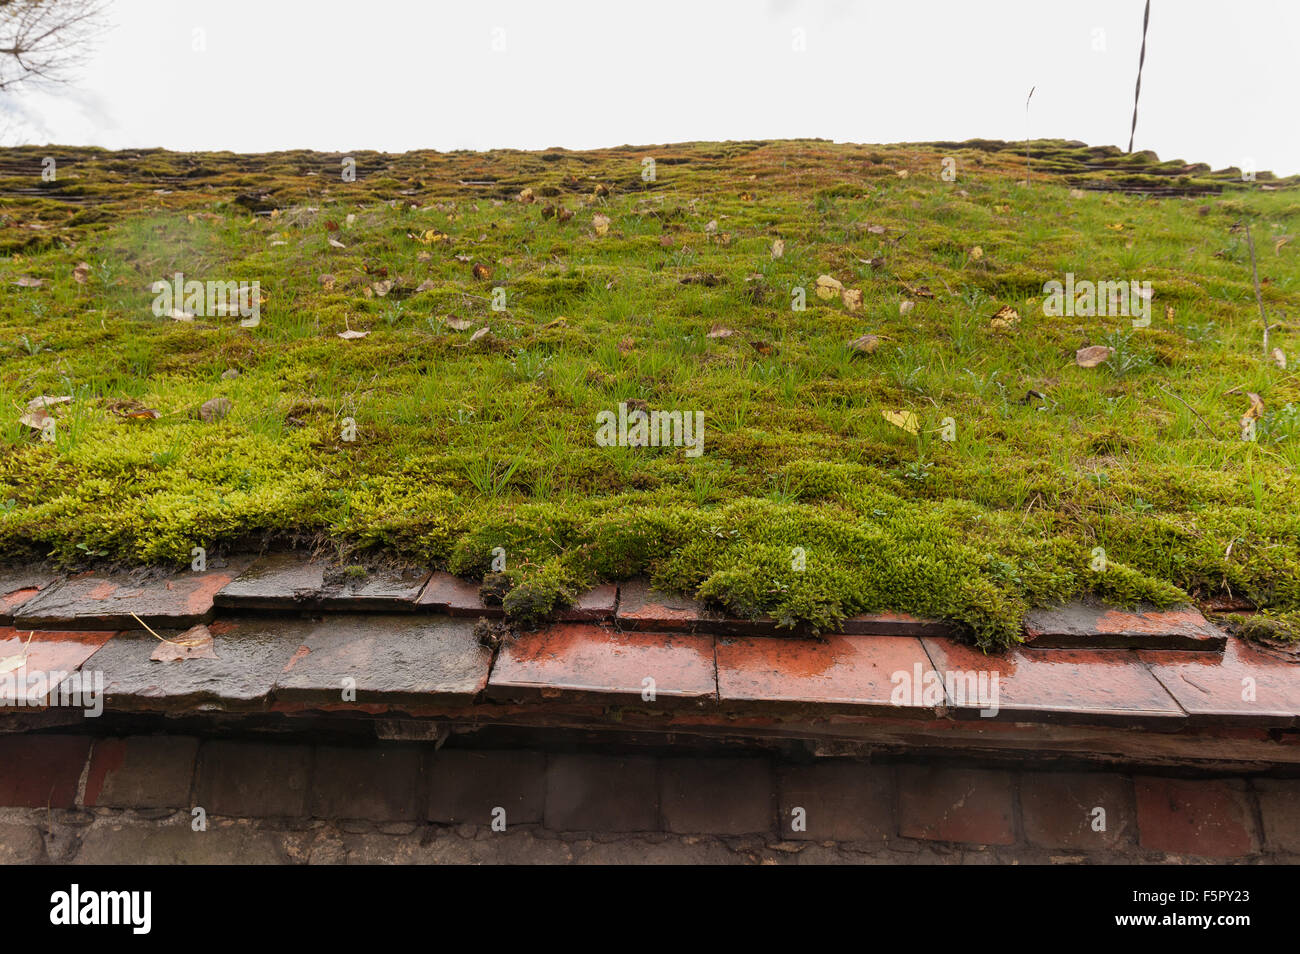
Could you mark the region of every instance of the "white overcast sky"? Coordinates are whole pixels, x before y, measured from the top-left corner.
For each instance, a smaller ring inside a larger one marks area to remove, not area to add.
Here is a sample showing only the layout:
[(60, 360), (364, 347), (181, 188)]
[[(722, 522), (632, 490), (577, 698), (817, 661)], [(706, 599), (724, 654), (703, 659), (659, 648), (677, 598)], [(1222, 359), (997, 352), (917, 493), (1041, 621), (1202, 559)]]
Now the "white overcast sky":
[[(27, 94), (5, 106), (28, 117), (27, 143), (254, 151), (306, 148), (334, 151), (566, 146), (572, 148), (701, 140), (806, 137), (862, 142), (1056, 137), (1127, 146), (1143, 0), (550, 0), (321, 0), (291, 3), (284, 0), (110, 0), (112, 25), (70, 88)], [(1153, 0), (1136, 147), (1155, 149), (1162, 157), (1300, 173), (1299, 81), (1300, 0)]]

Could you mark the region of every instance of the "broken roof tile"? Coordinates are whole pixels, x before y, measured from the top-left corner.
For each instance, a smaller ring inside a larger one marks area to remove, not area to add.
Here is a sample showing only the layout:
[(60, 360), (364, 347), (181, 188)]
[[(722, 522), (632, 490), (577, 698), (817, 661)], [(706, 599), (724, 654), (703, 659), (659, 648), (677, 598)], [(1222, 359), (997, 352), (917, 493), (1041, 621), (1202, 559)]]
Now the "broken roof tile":
[(55, 689), (70, 675), (75, 672), (113, 635), (112, 631), (20, 631), (10, 627), (0, 627), (0, 658), (25, 657), (18, 668), (0, 674), (0, 707), (18, 705), (31, 706), (44, 704), (51, 690)]
[(280, 553), (262, 556), (215, 595), (215, 603), (217, 607), (243, 609), (288, 610), (315, 606), (324, 586), (325, 564), (298, 553)]
[(465, 580), (445, 572), (434, 572), (417, 600), (416, 607), (421, 610), (445, 613), (452, 616), (498, 618), (504, 615), (501, 605), (489, 605), (484, 603), (480, 594), (480, 583)]
[(326, 586), (321, 595), (321, 605), (328, 610), (371, 612), (394, 611), (413, 611), (417, 600), (430, 577), (429, 571), (380, 569), (369, 571), (363, 579), (345, 579), (335, 584)]
[(1155, 677), (1186, 711), (1192, 724), (1292, 726), (1300, 719), (1300, 662), (1278, 657), (1246, 641), (1235, 637), (1229, 640), (1222, 656), (1195, 652), (1144, 652), (1139, 654)]
[(152, 627), (186, 627), (212, 620), (215, 594), (229, 583), (247, 563), (233, 560), (227, 567), (199, 572), (187, 572), (138, 582), (129, 575), (110, 575), (84, 574), (50, 586), (19, 606), (14, 615), (14, 625), (23, 629), (129, 629), (138, 627), (136, 616)]
[(1184, 606), (1163, 610), (1145, 606), (1130, 610), (1103, 604), (1094, 600), (1084, 600), (1053, 607), (1030, 610), (1025, 619), (1025, 643), (1036, 649), (1068, 648), (1089, 649), (1126, 648), (1141, 649), (1169, 649), (1221, 651), (1226, 643), (1226, 634), (1205, 619), (1196, 607)]

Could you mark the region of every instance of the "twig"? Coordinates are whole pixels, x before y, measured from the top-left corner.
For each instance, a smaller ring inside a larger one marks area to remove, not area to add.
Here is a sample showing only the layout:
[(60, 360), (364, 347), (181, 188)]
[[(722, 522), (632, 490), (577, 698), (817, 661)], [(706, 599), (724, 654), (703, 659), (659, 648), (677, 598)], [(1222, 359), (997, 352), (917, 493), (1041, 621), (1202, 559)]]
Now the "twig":
[(1251, 260), (1253, 281), (1255, 294), (1263, 323), (1263, 351), (1266, 357), (1269, 353), (1269, 339), (1270, 325), (1262, 301), (1262, 296), (1257, 271), (1255, 250), (1249, 224), (1246, 224), (1245, 228)]
[(1223, 440), (1219, 436), (1192, 406), (1177, 394), (1169, 390), (1162, 385), (1156, 385), (1163, 391), (1172, 396), (1186, 407), (1209, 432), (1216, 440)]
[(1150, 0), (1147, 0), (1145, 6), (1142, 31), (1142, 37), (1138, 71), (1135, 89), (1135, 95), (1128, 153), (1131, 154), (1133, 149), (1136, 126), (1141, 84), (1141, 76), (1145, 58), (1145, 48), (1150, 9)]
[(1027, 163), (1026, 186), (1030, 185), (1031, 181), (1031, 169), (1030, 150), (1029, 127), (1028, 119), (1029, 111), (1029, 104), (1036, 87), (1036, 85), (1031, 88), (1026, 100), (1026, 159)]

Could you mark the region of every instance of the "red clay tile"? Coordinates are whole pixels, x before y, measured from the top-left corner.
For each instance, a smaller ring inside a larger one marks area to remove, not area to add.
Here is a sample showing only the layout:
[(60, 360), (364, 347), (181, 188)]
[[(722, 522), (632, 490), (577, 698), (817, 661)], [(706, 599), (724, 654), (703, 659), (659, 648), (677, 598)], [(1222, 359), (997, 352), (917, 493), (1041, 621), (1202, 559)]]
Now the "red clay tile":
[(712, 637), (698, 635), (622, 632), (591, 624), (557, 624), (535, 632), (523, 634), (502, 646), (489, 681), (488, 694), (498, 699), (604, 698), (638, 706), (651, 707), (673, 701), (700, 702), (716, 698)]
[(11, 627), (0, 627), (0, 659), (27, 654), (22, 668), (0, 675), (0, 706), (33, 706), (46, 704), (49, 694), (69, 675), (75, 672), (114, 634), (110, 631), (56, 632), (50, 631), (19, 631)]
[(5, 768), (0, 774), (0, 806), (8, 807), (69, 809), (74, 807), (79, 780), (87, 761), (91, 741), (89, 737), (51, 734), (0, 735), (0, 764)]
[(1296, 724), (1300, 714), (1300, 663), (1275, 656), (1249, 642), (1234, 637), (1229, 639), (1222, 656), (1195, 652), (1144, 652), (1139, 655), (1149, 666), (1152, 673), (1188, 714), (1190, 724), (1255, 725), (1288, 727)]
[(191, 786), (199, 743), (194, 737), (164, 735), (122, 738), (103, 738), (95, 740), (84, 792), (84, 805), (129, 808), (177, 808), (189, 806)]
[(289, 610), (316, 606), (324, 585), (325, 563), (311, 560), (307, 554), (291, 553), (268, 554), (259, 558), (215, 595), (215, 605), (226, 608), (276, 610)]
[(453, 616), (468, 617), (500, 618), (505, 614), (501, 606), (484, 604), (480, 594), (480, 583), (465, 580), (445, 572), (434, 572), (416, 601), (416, 609), (438, 612)]
[(720, 618), (706, 610), (701, 603), (688, 597), (660, 592), (654, 589), (645, 581), (631, 581), (621, 585), (617, 618), (618, 627), (627, 630), (640, 630), (666, 632), (694, 632), (704, 623), (714, 621)]
[(886, 636), (831, 636), (824, 639), (761, 637), (718, 637), (716, 650), (719, 696), (723, 703), (750, 703), (771, 706), (789, 705), (837, 708), (871, 708), (896, 712), (933, 714), (937, 706), (910, 689), (932, 669), (920, 640)]
[(434, 704), (471, 702), (486, 684), (492, 653), (475, 638), (473, 622), (421, 615), (373, 614), (332, 614), (311, 625), (294, 652), (275, 674), (275, 701), (342, 703), (345, 685), (355, 690), (355, 702), (424, 703)]
[(615, 614), (618, 601), (619, 587), (615, 584), (603, 584), (581, 595), (575, 604), (562, 610), (557, 616), (561, 622), (590, 622), (611, 620)]
[(1057, 607), (1033, 609), (1027, 616), (1025, 622), (1025, 643), (1035, 649), (1064, 648), (1096, 649), (1121, 648), (1220, 651), (1226, 640), (1226, 634), (1206, 620), (1196, 607), (1186, 606), (1164, 610), (1148, 607), (1130, 610), (1105, 605), (1095, 601), (1081, 601)]
[[(991, 713), (986, 717), (1009, 721), (1032, 721), (1177, 727), (1185, 718), (1183, 711), (1148, 670), (1135, 651), (1032, 650), (1016, 649), (1000, 654), (984, 654), (973, 647), (950, 640), (926, 638), (922, 641), (936, 669), (944, 674), (946, 701), (958, 718), (982, 719), (981, 710)], [(990, 697), (996, 701), (996, 713), (987, 701)]]
[(824, 759), (808, 765), (794, 764), (782, 765), (778, 773), (780, 831), (783, 838), (795, 840), (834, 841), (882, 841), (893, 837), (895, 829), (894, 818), (895, 788), (893, 767), (833, 759)]
[(1211, 858), (1235, 858), (1250, 854), (1258, 849), (1259, 843), (1244, 783), (1239, 780), (1140, 777), (1135, 780), (1140, 847), (1146, 850)]
[(899, 766), (898, 786), (899, 832), (902, 837), (986, 845), (1009, 845), (1015, 842), (1012, 774), (1006, 771), (913, 765)]
[(243, 567), (243, 560), (229, 566), (197, 573), (181, 573), (170, 577), (137, 583), (125, 576), (102, 577), (88, 574), (55, 584), (21, 605), (15, 614), (15, 626), (21, 629), (126, 629), (138, 627), (134, 614), (153, 627), (186, 627), (212, 619), (215, 594), (233, 580)]

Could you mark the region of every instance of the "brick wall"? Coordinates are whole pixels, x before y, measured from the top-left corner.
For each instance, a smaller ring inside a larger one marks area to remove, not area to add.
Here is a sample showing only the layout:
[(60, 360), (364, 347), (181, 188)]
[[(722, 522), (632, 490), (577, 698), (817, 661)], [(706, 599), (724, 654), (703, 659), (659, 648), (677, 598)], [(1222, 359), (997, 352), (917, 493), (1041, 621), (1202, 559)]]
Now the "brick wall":
[(430, 744), (388, 743), (358, 747), (144, 735), (116, 738), (31, 734), (0, 737), (0, 859), (7, 862), (462, 861), (668, 860), (689, 862), (896, 861), (1154, 862), (1207, 860), (1293, 862), (1300, 860), (1300, 779), (1161, 776), (1139, 772), (1066, 771), (964, 766), (941, 760), (876, 764), (844, 759), (795, 762), (765, 755), (610, 754), (580, 751), (437, 749)]

